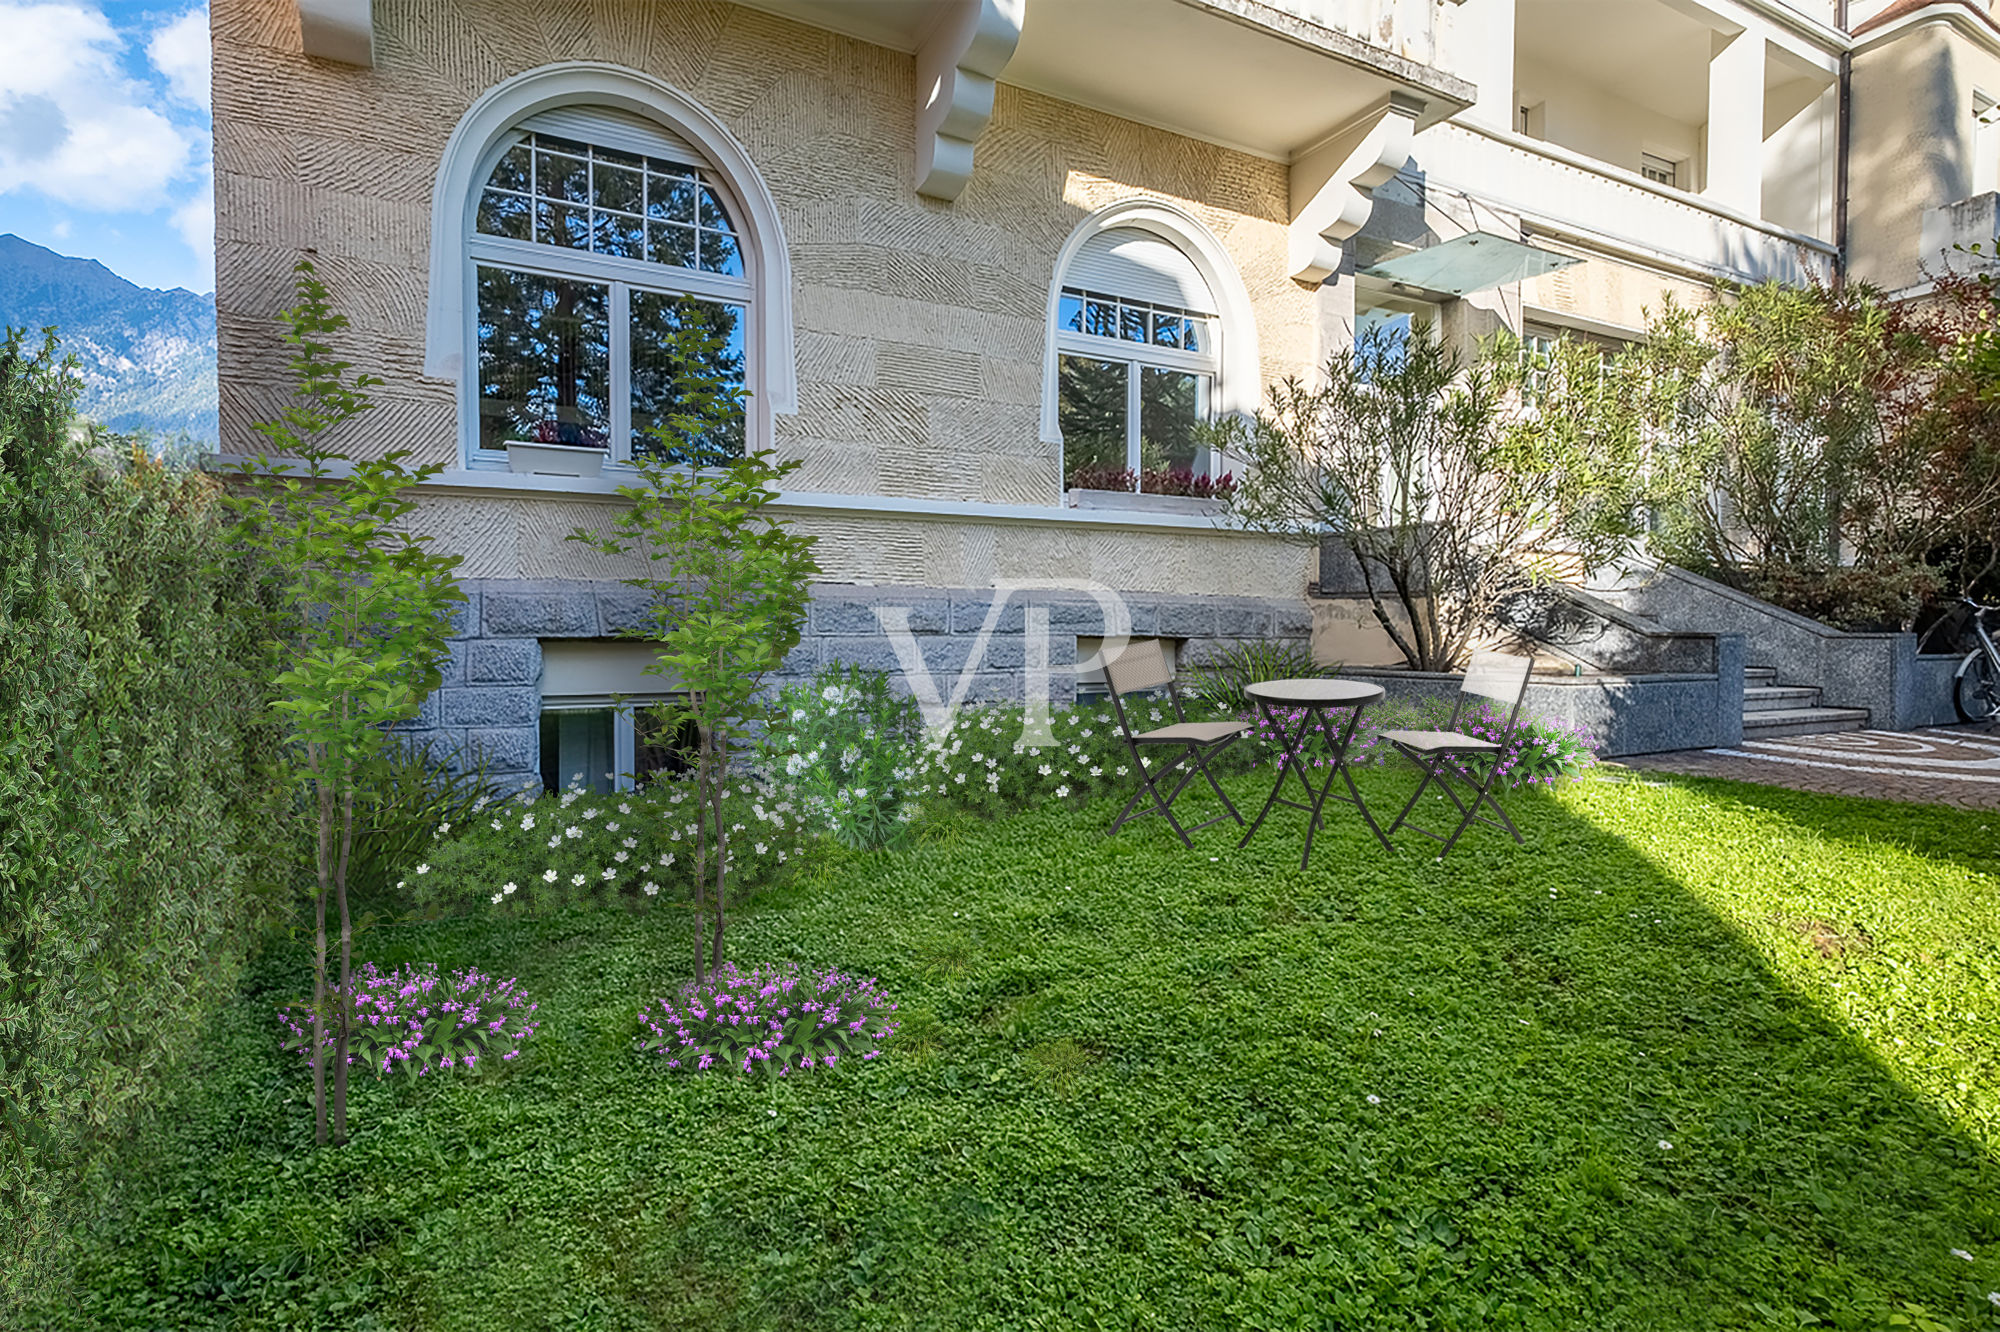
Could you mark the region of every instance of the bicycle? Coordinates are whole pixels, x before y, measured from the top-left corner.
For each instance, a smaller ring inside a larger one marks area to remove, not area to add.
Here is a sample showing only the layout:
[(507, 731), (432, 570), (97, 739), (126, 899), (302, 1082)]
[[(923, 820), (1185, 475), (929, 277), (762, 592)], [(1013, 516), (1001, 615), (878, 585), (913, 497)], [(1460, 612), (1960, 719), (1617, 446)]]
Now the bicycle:
[(1976, 645), (1959, 664), (1955, 674), (1953, 700), (1958, 715), (1963, 722), (1985, 722), (2000, 717), (2000, 650), (1985, 623), (1987, 613), (2000, 611), (2000, 607), (1985, 606), (1961, 596), (1960, 602), (1972, 611), (1969, 628), (1976, 640)]

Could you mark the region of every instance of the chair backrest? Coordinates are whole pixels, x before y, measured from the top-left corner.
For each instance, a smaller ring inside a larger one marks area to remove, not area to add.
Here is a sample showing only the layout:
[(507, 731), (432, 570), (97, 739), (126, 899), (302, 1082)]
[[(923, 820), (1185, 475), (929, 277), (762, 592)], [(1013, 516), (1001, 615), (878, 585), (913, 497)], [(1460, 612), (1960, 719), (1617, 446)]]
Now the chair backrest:
[(1130, 640), (1116, 657), (1106, 657), (1104, 665), (1106, 682), (1113, 694), (1118, 695), (1157, 689), (1171, 685), (1175, 675), (1160, 639)]
[(1479, 696), (1509, 705), (1518, 704), (1533, 669), (1534, 658), (1492, 651), (1474, 653), (1465, 676), (1462, 692)]
[(1453, 711), (1450, 727), (1456, 729), (1468, 703), (1476, 697), (1491, 700), (1509, 708), (1503, 743), (1511, 740), (1534, 665), (1534, 657), (1483, 650), (1474, 654), (1468, 667), (1457, 705)]

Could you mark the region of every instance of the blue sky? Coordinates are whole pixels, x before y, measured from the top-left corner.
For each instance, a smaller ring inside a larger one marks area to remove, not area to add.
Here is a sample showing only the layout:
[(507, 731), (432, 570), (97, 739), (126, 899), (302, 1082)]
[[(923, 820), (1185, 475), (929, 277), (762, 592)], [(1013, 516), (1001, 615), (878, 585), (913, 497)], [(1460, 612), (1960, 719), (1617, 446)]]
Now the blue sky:
[(206, 0), (144, 3), (127, 0), (0, 0), (0, 232), (11, 232), (58, 252), (92, 258), (140, 285), (213, 291), (213, 217), (210, 143), (208, 10)]

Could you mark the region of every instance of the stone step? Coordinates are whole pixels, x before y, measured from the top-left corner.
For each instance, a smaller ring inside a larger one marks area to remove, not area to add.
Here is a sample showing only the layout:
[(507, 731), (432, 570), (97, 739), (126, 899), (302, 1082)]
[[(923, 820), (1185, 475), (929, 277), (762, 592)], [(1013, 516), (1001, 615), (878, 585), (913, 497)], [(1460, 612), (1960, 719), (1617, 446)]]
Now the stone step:
[(1744, 714), (1744, 736), (1746, 740), (1857, 730), (1865, 727), (1869, 719), (1868, 709), (1807, 707), (1748, 712)]
[(1821, 691), (1816, 687), (1767, 685), (1746, 687), (1744, 694), (1744, 711), (1746, 716), (1758, 712), (1815, 708), (1819, 704)]
[(1777, 668), (1761, 666), (1746, 666), (1744, 672), (1746, 683), (1759, 684), (1768, 684), (1775, 681), (1778, 673)]

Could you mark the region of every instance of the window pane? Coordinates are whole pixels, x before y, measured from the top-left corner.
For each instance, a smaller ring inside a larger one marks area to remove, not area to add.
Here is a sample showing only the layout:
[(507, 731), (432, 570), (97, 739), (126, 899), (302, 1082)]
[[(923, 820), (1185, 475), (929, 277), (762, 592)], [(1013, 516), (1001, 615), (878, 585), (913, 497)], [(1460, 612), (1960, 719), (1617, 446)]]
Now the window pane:
[(696, 186), (692, 180), (681, 177), (651, 174), (648, 183), (648, 216), (663, 220), (693, 224), (696, 219)]
[(600, 161), (593, 165), (594, 204), (598, 208), (638, 214), (643, 208), (642, 173), (606, 164)]
[(1086, 303), (1084, 332), (1095, 335), (1116, 338), (1118, 325), (1118, 308), (1115, 304), (1091, 299)]
[(482, 197), (478, 213), (477, 228), (481, 233), (522, 240), (531, 240), (531, 215), (530, 200), (525, 196), (488, 189)]
[(651, 258), (653, 262), (691, 268), (695, 266), (697, 232), (694, 227), (655, 222), (649, 224), (651, 247)]
[(1146, 470), (1192, 470), (1200, 452), (1195, 430), (1206, 417), (1207, 376), (1142, 366), (1140, 385), (1140, 422), (1143, 462)]
[(741, 255), (736, 237), (730, 233), (703, 229), (700, 234), (701, 268), (707, 271), (733, 276), (742, 276), (744, 271)]
[(590, 248), (589, 209), (539, 200), (536, 203), (536, 239), (543, 243), (566, 248), (585, 250)]
[(596, 212), (594, 216), (595, 234), (592, 248), (598, 253), (625, 258), (644, 260), (645, 256), (644, 224), (638, 216), (607, 212)]
[(1128, 468), (1127, 398), (1130, 367), (1126, 363), (1065, 355), (1059, 361), (1059, 423), (1063, 438), (1065, 481), (1072, 488), (1130, 488), (1130, 479), (1118, 476)]
[(1059, 314), (1059, 326), (1065, 329), (1080, 332), (1083, 328), (1083, 298), (1078, 294), (1066, 291), (1060, 295)]
[(1124, 340), (1143, 343), (1147, 341), (1147, 312), (1143, 309), (1126, 306), (1120, 308), (1120, 329), (1119, 336)]
[(685, 719), (677, 726), (661, 720), (650, 707), (635, 710), (635, 778), (640, 784), (657, 775), (678, 776), (691, 772), (699, 746), (699, 730), (693, 722)]
[(494, 188), (526, 193), (531, 189), (532, 153), (526, 145), (522, 144), (509, 149), (501, 158), (488, 182)]
[(614, 790), (613, 710), (609, 709), (564, 710), (543, 710), (540, 719), (540, 769), (545, 790), (560, 791), (574, 786), (602, 794)]
[(480, 266), (478, 273), (478, 339), (481, 448), (502, 448), (510, 441), (545, 442), (605, 448), (608, 442), (609, 290), (604, 285)]
[(744, 428), (741, 390), (745, 387), (745, 312), (742, 307), (688, 297), (634, 290), (630, 293), (631, 325), (632, 445), (634, 453), (651, 453), (670, 462), (700, 465), (742, 455)]
[(1183, 321), (1178, 314), (1163, 312), (1155, 312), (1153, 318), (1153, 342), (1157, 345), (1172, 347), (1182, 347), (1182, 335)]
[(721, 230), (734, 230), (731, 222), (718, 194), (712, 189), (705, 186), (700, 189), (700, 223), (703, 227)]
[(1183, 328), (1184, 341), (1182, 345), (1187, 351), (1206, 352), (1212, 349), (1209, 337), (1209, 321), (1199, 318), (1191, 317), (1185, 320)]
[(581, 158), (538, 151), (536, 155), (536, 193), (547, 198), (583, 204), (589, 203), (589, 169), (587, 161)]

